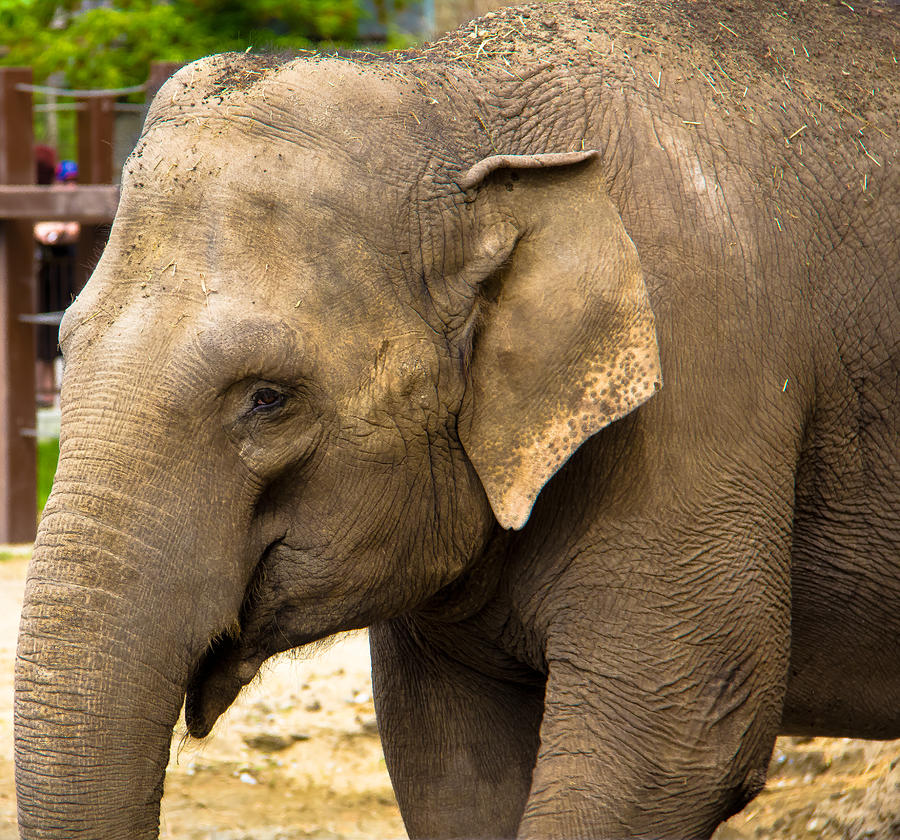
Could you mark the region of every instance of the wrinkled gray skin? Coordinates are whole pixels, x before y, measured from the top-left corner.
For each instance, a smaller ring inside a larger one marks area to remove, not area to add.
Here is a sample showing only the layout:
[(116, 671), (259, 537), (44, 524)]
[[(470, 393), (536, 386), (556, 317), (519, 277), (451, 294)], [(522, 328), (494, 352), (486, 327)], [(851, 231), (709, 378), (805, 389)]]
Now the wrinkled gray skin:
[(65, 358), (61, 462), (29, 572), (16, 675), (16, 777), (22, 837), (155, 837), (170, 735), (185, 696), (189, 730), (203, 737), (268, 656), (348, 628), (370, 626), (379, 729), (404, 819), (412, 837), (703, 838), (761, 788), (775, 733), (900, 737), (898, 237), (896, 17), (810, 3), (738, 13), (697, 3), (660, 7), (604, 4), (506, 12), (474, 24), (425, 53), (382, 57), (208, 58), (180, 71), (160, 92), (124, 174), (121, 204), (103, 260), (60, 327)]

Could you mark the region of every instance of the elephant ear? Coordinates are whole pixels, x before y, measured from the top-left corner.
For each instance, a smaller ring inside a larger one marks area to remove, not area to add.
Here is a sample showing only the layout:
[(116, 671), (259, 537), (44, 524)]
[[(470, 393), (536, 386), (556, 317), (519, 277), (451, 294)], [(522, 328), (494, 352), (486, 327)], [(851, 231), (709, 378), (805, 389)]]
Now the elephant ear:
[(474, 311), (467, 385), (459, 422), (460, 439), (482, 483), (498, 522), (505, 528), (523, 528), (542, 487), (586, 439), (646, 401), (662, 385), (655, 327), (637, 252), (609, 196), (598, 164), (590, 162), (597, 152), (489, 157), (474, 165), (458, 182), (463, 189), (474, 191), (476, 238), (474, 264), (479, 293)]

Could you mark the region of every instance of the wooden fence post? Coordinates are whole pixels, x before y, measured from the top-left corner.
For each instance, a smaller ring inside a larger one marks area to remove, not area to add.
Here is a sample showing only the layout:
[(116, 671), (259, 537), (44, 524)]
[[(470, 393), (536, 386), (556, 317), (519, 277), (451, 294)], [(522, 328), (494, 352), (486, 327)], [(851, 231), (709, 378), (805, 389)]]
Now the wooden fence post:
[[(30, 220), (0, 220), (0, 542), (31, 542), (36, 533), (35, 338), (33, 327), (21, 321), (19, 315), (33, 314), (35, 303), (35, 273), (33, 224)], [(29, 68), (0, 67), (0, 184), (31, 184), (35, 177), (31, 93), (17, 90), (17, 85), (32, 83), (32, 74)]]
[[(113, 162), (114, 119), (115, 98), (105, 96), (88, 98), (82, 102), (83, 108), (77, 112), (78, 181), (82, 184), (108, 184), (114, 181)], [(81, 290), (91, 275), (108, 238), (109, 225), (82, 224), (76, 250), (74, 287), (77, 291)]]
[(176, 71), (185, 65), (179, 62), (152, 62), (147, 83), (146, 100), (149, 103), (164, 84)]
[(115, 100), (112, 96), (94, 96), (81, 101), (82, 107), (77, 113), (78, 182), (88, 184), (113, 183), (113, 164), (114, 114)]

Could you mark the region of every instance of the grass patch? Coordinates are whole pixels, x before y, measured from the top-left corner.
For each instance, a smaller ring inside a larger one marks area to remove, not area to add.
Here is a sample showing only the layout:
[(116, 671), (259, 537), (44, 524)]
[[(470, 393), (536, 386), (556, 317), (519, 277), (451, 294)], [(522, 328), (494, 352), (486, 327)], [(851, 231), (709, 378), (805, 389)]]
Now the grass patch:
[(25, 545), (4, 546), (0, 553), (0, 563), (11, 560), (20, 559), (29, 555), (32, 549), (31, 544), (23, 544)]
[[(37, 445), (37, 509), (36, 514), (39, 518), (49, 496), (56, 470), (59, 453), (59, 442), (57, 438), (38, 440)], [(32, 548), (31, 543), (22, 545), (7, 545), (0, 547), (0, 564), (12, 560), (29, 556)]]
[(59, 439), (53, 439), (39, 440), (37, 444), (37, 513), (40, 514), (45, 505), (51, 489), (56, 470), (59, 453)]

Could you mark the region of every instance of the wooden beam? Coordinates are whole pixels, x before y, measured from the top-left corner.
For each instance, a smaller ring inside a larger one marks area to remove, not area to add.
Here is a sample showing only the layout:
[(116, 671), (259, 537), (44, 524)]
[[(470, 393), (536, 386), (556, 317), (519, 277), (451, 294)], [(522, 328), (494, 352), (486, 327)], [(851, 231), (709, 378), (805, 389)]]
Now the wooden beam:
[(109, 223), (114, 218), (119, 198), (119, 188), (114, 185), (89, 185), (72, 187), (28, 185), (20, 186), (0, 185), (0, 219), (16, 219), (40, 221), (67, 221)]
[[(33, 225), (30, 221), (0, 219), (0, 542), (31, 542), (36, 534), (36, 443), (33, 431), (36, 425), (35, 400), (35, 336), (33, 327), (19, 320), (19, 316), (33, 314), (35, 306), (35, 274)], [(1, 67), (0, 72), (0, 184), (28, 184), (34, 181), (36, 167), (33, 148), (32, 95), (17, 89), (18, 85), (32, 83), (31, 69)]]

